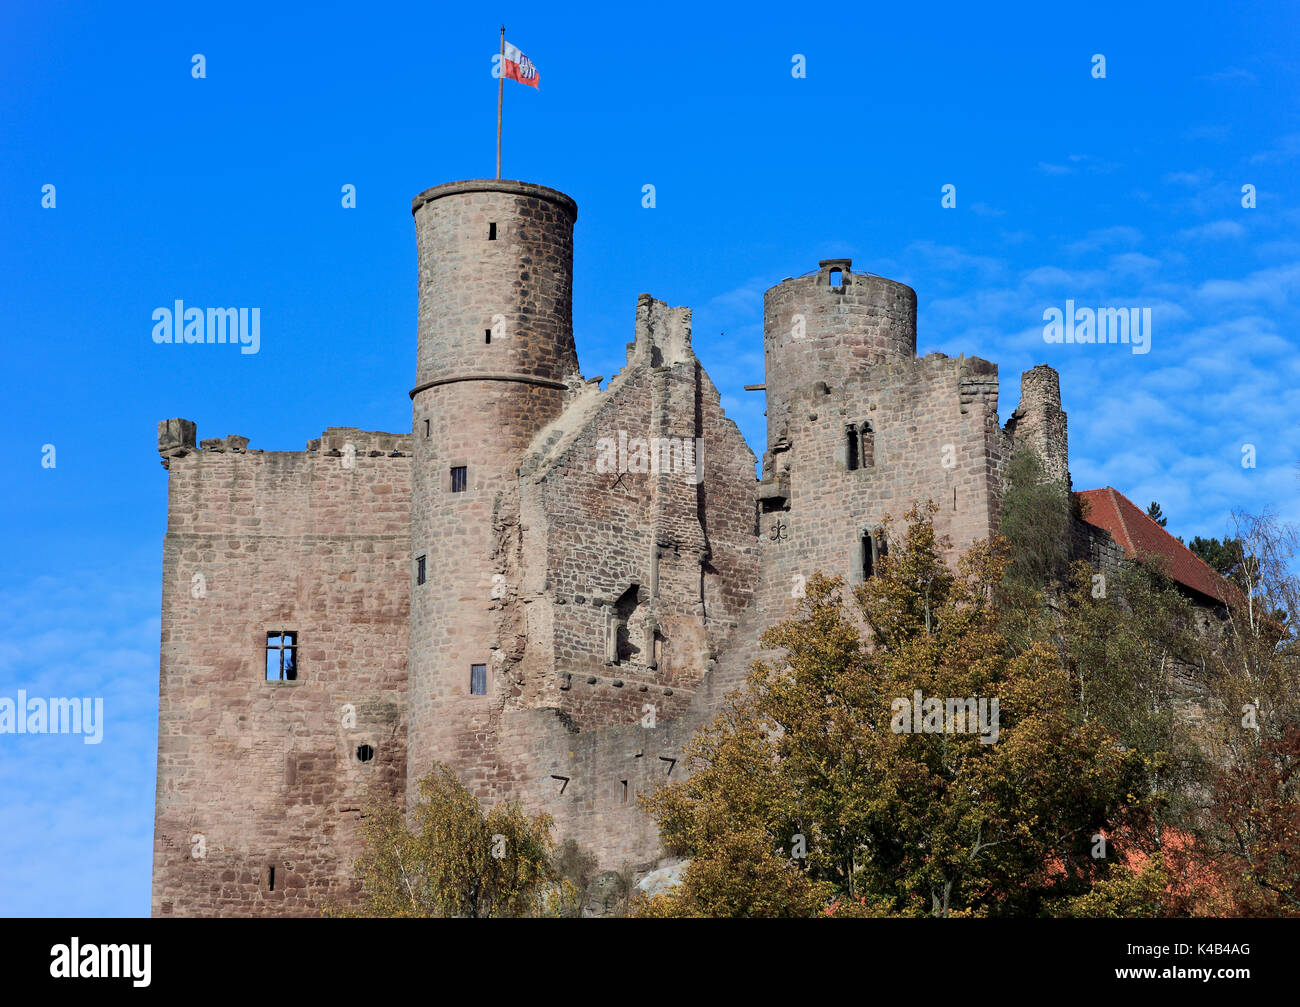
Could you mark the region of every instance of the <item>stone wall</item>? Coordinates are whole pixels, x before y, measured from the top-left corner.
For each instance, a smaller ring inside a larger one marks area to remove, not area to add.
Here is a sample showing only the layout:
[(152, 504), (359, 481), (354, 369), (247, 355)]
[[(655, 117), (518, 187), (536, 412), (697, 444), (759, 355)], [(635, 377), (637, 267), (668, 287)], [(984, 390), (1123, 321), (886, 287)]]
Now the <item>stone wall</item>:
[[(153, 915), (316, 915), (327, 899), (349, 897), (352, 860), (360, 853), (355, 827), (363, 797), (373, 785), (401, 799), (406, 767), (406, 687), (409, 580), (410, 437), (333, 428), (307, 452), (262, 452), (226, 447), (248, 441), (232, 437), (201, 450), (174, 437), (181, 420), (160, 424), (160, 444), (169, 466), (168, 528), (164, 541), (158, 761), (153, 894)], [(265, 658), (268, 631), (298, 633), (297, 681), (267, 681)], [(367, 763), (357, 759), (362, 744), (375, 752)]]
[[(816, 572), (841, 577), (850, 588), (866, 577), (869, 552), (890, 546), (880, 541), (886, 518), (892, 519), (895, 538), (912, 503), (937, 503), (936, 532), (951, 539), (950, 559), (996, 527), (1005, 439), (997, 424), (997, 366), (977, 358), (915, 357), (915, 293), (902, 285), (878, 277), (853, 274), (850, 260), (824, 260), (817, 274), (781, 283), (765, 297), (765, 345), (767, 350), (768, 450), (764, 458), (759, 531), (763, 573), (758, 622), (746, 635), (751, 635), (791, 613), (804, 584)], [(743, 672), (733, 661), (726, 672), (735, 681)], [(842, 286), (830, 285), (831, 269), (840, 270)]]

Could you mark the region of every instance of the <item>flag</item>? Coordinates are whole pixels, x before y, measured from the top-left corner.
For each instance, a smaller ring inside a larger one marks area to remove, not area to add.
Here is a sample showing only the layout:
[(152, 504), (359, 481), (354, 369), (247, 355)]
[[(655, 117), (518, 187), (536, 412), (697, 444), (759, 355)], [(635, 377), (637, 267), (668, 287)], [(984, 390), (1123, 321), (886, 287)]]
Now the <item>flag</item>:
[(539, 88), (540, 76), (534, 64), (516, 47), (508, 42), (504, 42), (504, 63), (502, 76), (506, 79), (511, 79), (535, 88)]

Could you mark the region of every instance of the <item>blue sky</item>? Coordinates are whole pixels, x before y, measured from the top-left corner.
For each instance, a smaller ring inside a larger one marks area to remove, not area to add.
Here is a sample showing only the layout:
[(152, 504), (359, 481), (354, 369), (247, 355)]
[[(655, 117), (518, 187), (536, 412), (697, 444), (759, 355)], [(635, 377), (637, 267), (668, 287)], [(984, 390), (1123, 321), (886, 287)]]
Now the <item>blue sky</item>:
[[(694, 345), (752, 446), (762, 451), (762, 396), (741, 388), (762, 381), (762, 290), (833, 255), (916, 288), (920, 350), (983, 356), (1000, 364), (1003, 419), (1016, 407), (1020, 371), (1044, 361), (1061, 371), (1075, 488), (1113, 485), (1142, 506), (1159, 499), (1174, 535), (1222, 535), (1233, 507), (1298, 519), (1300, 230), (1297, 8), (1279, 4), (1059, 5), (610, 5), (560, 12), (551, 4), (144, 4), (10, 3), (0, 11), (0, 304), (5, 336), (2, 521), (10, 530), (0, 570), (0, 694), (103, 696), (107, 723), (99, 746), (68, 737), (0, 735), (0, 915), (147, 915), (149, 904), (162, 542), (167, 482), (155, 451), (156, 421), (179, 415), (197, 421), (201, 438), (243, 433), (257, 449), (300, 450), (328, 425), (407, 430), (415, 348), (416, 274), (410, 198), (434, 183), (493, 174), (496, 86), (490, 72), (500, 22), (542, 73), (539, 92), (507, 82), (503, 175), (555, 186), (577, 199), (575, 333), (585, 374), (611, 376), (622, 364), (639, 291), (694, 308)], [(153, 344), (151, 312), (179, 298), (191, 305), (261, 307), (261, 350)], [(1123, 346), (1045, 345), (1042, 312), (1069, 299), (1080, 305), (1153, 308), (1152, 352), (1136, 356)], [(356, 185), (357, 208), (340, 207), (342, 185)], [(941, 208), (942, 185), (956, 185), (957, 208)], [(642, 185), (656, 185), (656, 208), (641, 207)], [(1256, 445), (1257, 467), (1242, 468), (1242, 445)], [(191, 77), (193, 54), (206, 56), (206, 79)], [(1242, 208), (1242, 185), (1256, 186), (1257, 207)], [(1106, 56), (1106, 79), (1091, 76), (1093, 54)], [(806, 57), (807, 78), (791, 76), (794, 55)], [(55, 468), (41, 467), (43, 445), (55, 445)], [(45, 184), (55, 185), (55, 209), (40, 206)]]

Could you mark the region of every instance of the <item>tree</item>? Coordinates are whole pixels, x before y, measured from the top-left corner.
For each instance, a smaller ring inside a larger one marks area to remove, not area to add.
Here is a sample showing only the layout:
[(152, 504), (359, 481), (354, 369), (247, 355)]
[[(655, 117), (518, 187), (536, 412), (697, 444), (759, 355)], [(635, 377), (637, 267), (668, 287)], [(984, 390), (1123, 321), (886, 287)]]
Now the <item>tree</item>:
[(1077, 563), (1055, 630), (1059, 657), (1072, 683), (1072, 703), (1081, 721), (1097, 723), (1113, 734), (1120, 745), (1142, 757), (1148, 836), (1142, 829), (1126, 838), (1147, 839), (1151, 852), (1160, 850), (1162, 829), (1185, 821), (1188, 790), (1205, 783), (1205, 769), (1197, 746), (1180, 715), (1180, 704), (1187, 700), (1177, 686), (1178, 672), (1195, 668), (1203, 641), (1197, 636), (1195, 609), (1155, 565), (1130, 563), (1102, 575), (1084, 563)]
[(353, 867), (363, 895), (361, 911), (336, 909), (334, 914), (385, 917), (428, 917), (445, 916), (479, 918), (565, 914), (563, 905), (580, 895), (558, 878), (552, 862), (551, 817), (543, 815), (529, 819), (515, 803), (502, 804), (486, 813), (448, 767), (439, 764), (418, 783), (420, 801), (414, 812), (414, 829), (408, 829), (401, 809), (388, 802), (372, 802), (360, 825), (367, 849)]
[(1031, 449), (1022, 448), (1013, 455), (1008, 465), (1000, 526), (1001, 534), (1008, 544), (1010, 559), (1006, 578), (1009, 585), (1022, 591), (1039, 592), (1049, 589), (1066, 577), (1070, 547), (1071, 499), (1068, 488), (1062, 483), (1048, 478), (1037, 454)]
[(1239, 560), (1229, 577), (1232, 587), (1221, 624), (1206, 639), (1200, 668), (1207, 684), (1205, 747), (1219, 770), (1197, 834), (1218, 875), (1228, 880), (1236, 912), (1246, 915), (1300, 915), (1300, 734), (1300, 642), (1296, 630), (1300, 609), (1300, 579), (1297, 575), (1297, 531), (1269, 514), (1254, 516), (1235, 512), (1232, 542), (1239, 543)]
[(1231, 889), (1239, 913), (1252, 916), (1273, 915), (1300, 917), (1300, 725), (1288, 724), (1281, 735), (1264, 739), (1251, 757), (1233, 762), (1216, 780), (1211, 811), (1224, 876), (1232, 880)]
[(561, 896), (556, 906), (554, 915), (569, 917), (580, 917), (582, 913), (582, 899), (599, 867), (597, 857), (571, 838), (565, 840), (552, 857), (553, 872), (559, 887), (556, 894)]
[(683, 754), (688, 777), (655, 793), (640, 796), (642, 807), (657, 818), (664, 843), (669, 852), (692, 857), (681, 882), (672, 892), (654, 897), (640, 907), (638, 915), (653, 917), (810, 917), (834, 894), (830, 886), (816, 883), (799, 867), (796, 858), (778, 852), (776, 834), (781, 834), (791, 854), (799, 841), (785, 814), (792, 801), (774, 759), (773, 746), (753, 695), (741, 691), (727, 696), (720, 714), (688, 743)]
[(1050, 646), (1039, 641), (1012, 655), (1000, 631), (994, 588), (1006, 574), (1007, 556), (1002, 542), (976, 543), (952, 572), (941, 557), (948, 544), (935, 538), (933, 504), (909, 511), (904, 537), (846, 605), (841, 581), (814, 575), (797, 615), (763, 634), (763, 643), (784, 656), (751, 668), (746, 695), (735, 698), (692, 747), (692, 775), (645, 800), (669, 845), (692, 857), (674, 905), (698, 915), (725, 915), (746, 908), (746, 884), (759, 883), (764, 914), (804, 915), (817, 898), (835, 913), (952, 916), (1038, 913), (1047, 898), (1080, 894), (1110, 870), (1088, 854), (1092, 835), (1120, 826), (1143, 800), (1141, 755), (1123, 751), (1103, 725), (1074, 718), (1069, 679)]
[(1231, 577), (1243, 559), (1240, 539), (1226, 538), (1222, 540), (1215, 538), (1203, 538), (1196, 535), (1188, 546), (1189, 549), (1223, 577)]
[(1098, 882), (1082, 895), (1057, 900), (1048, 905), (1049, 915), (1072, 918), (1148, 918), (1162, 915), (1165, 901), (1165, 892), (1173, 879), (1158, 855), (1148, 859), (1139, 871), (1119, 870), (1110, 877)]
[(1156, 524), (1163, 528), (1167, 526), (1167, 519), (1163, 514), (1161, 507), (1157, 502), (1152, 501), (1149, 506), (1146, 513)]

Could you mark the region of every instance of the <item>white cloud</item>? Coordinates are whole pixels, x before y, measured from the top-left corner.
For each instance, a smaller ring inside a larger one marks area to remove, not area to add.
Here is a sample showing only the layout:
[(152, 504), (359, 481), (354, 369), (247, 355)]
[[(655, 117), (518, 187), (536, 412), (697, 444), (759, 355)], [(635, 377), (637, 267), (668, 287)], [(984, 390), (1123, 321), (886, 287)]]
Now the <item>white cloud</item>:
[(1064, 246), (1066, 251), (1072, 253), (1083, 253), (1117, 245), (1133, 246), (1142, 240), (1142, 234), (1137, 228), (1119, 225), (1090, 230), (1083, 238)]
[(1240, 222), (1228, 219), (1221, 219), (1184, 229), (1178, 233), (1178, 237), (1183, 240), (1188, 240), (1238, 238), (1245, 235), (1246, 229)]

